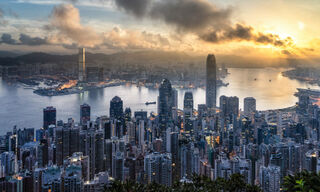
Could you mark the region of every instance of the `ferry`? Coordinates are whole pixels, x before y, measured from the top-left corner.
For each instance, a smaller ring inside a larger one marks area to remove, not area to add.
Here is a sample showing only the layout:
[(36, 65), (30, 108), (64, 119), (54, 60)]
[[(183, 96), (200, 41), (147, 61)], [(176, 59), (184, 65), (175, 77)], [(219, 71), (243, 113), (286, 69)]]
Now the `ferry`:
[(146, 102), (145, 105), (151, 105), (156, 104), (155, 100), (154, 102)]

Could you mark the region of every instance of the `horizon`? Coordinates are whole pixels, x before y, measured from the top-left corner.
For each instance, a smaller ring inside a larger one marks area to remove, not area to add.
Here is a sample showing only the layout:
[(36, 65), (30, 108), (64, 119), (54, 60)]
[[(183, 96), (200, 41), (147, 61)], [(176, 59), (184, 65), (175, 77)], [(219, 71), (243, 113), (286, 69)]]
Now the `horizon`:
[[(210, 52), (219, 55), (225, 55), (254, 57), (257, 65), (261, 60), (284, 59), (300, 59), (309, 64), (314, 64), (318, 62), (320, 57), (320, 38), (317, 33), (319, 29), (316, 21), (320, 19), (319, 6), (315, 1), (309, 0), (304, 2), (283, 0), (279, 1), (258, 2), (252, 0), (240, 3), (236, 0), (231, 0), (227, 2), (220, 0), (176, 0), (172, 1), (164, 0), (139, 0), (134, 3), (124, 0), (85, 0), (81, 1), (73, 0), (47, 0), (43, 1), (35, 0), (2, 0), (0, 4), (0, 50), (5, 51), (29, 53), (42, 51), (55, 54), (67, 53), (71, 54), (75, 53), (78, 47), (86, 47), (90, 52), (107, 54), (121, 52), (154, 51), (183, 52), (193, 56), (205, 55)], [(283, 11), (275, 14), (272, 6), (276, 6)], [(177, 14), (166, 11), (169, 7), (176, 10)], [(34, 15), (32, 14), (38, 9), (42, 9)], [(193, 10), (192, 15), (188, 14), (190, 9)]]

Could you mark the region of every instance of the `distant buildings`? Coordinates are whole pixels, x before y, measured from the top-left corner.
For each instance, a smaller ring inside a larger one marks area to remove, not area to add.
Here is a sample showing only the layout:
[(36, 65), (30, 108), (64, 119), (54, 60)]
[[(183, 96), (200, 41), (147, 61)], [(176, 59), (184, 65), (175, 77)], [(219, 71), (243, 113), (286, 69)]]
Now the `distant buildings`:
[(81, 83), (81, 81), (86, 81), (86, 67), (85, 52), (85, 48), (79, 48), (79, 58), (78, 73), (78, 79)]
[(209, 54), (207, 58), (206, 69), (206, 104), (209, 109), (214, 108), (216, 107), (217, 83), (217, 75), (216, 73), (217, 69), (215, 56), (213, 54)]

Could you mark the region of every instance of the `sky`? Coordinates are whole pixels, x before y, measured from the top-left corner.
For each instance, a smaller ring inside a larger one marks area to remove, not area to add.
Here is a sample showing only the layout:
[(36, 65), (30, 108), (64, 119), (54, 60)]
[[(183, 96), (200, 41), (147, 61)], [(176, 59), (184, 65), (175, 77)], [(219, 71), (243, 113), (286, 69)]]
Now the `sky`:
[(153, 50), (186, 52), (190, 54), (201, 55), (211, 52), (216, 54), (268, 58), (302, 58), (311, 60), (320, 56), (320, 0), (270, 0), (266, 1), (254, 0), (0, 0), (0, 50), (5, 51), (33, 52), (38, 51), (53, 53), (75, 53), (78, 47), (87, 47), (91, 52), (112, 53), (123, 51), (130, 51)]

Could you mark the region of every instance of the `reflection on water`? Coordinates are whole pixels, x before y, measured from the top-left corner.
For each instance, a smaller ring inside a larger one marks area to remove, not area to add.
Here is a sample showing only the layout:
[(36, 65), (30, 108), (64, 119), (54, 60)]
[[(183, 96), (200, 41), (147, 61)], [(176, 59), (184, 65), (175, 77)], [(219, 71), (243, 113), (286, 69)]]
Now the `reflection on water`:
[[(53, 106), (57, 108), (57, 119), (67, 120), (67, 118), (72, 117), (79, 122), (79, 106), (84, 103), (91, 105), (92, 111), (92, 118), (102, 115), (109, 115), (109, 103), (112, 98), (117, 95), (123, 99), (124, 103), (124, 107), (130, 107), (133, 111), (140, 110), (144, 110), (157, 112), (156, 105), (145, 105), (145, 101), (157, 101), (158, 90), (154, 89), (148, 89), (143, 87), (127, 86), (112, 87), (94, 90), (80, 94), (68, 95), (64, 96), (48, 97), (39, 96), (34, 94), (31, 89), (25, 89), (19, 86), (7, 84), (0, 79), (0, 134), (4, 134), (7, 131), (11, 130), (14, 125), (18, 125), (19, 128), (28, 127), (40, 128), (42, 124), (42, 111), (45, 106)], [(229, 69), (230, 74), (224, 81), (231, 84), (227, 87), (221, 87), (218, 91), (218, 95), (237, 96), (240, 98), (240, 106), (242, 109), (243, 98), (250, 96), (257, 98), (257, 108), (260, 110), (281, 108), (294, 105), (297, 100), (293, 95), (297, 87), (308, 88), (318, 88), (318, 87), (299, 82), (295, 80), (291, 80), (281, 75), (281, 70), (277, 69)], [(205, 91), (199, 88), (193, 90), (195, 107), (205, 102)], [(182, 108), (185, 90), (178, 89), (178, 94), (179, 108)]]

